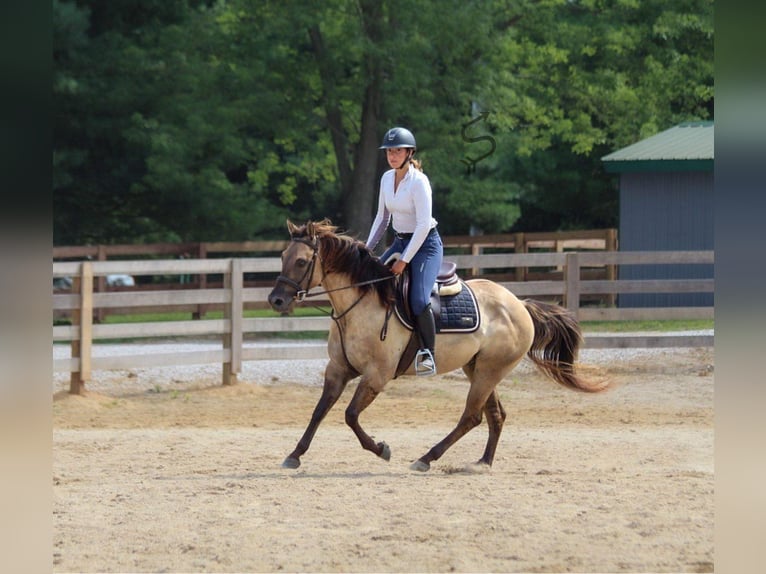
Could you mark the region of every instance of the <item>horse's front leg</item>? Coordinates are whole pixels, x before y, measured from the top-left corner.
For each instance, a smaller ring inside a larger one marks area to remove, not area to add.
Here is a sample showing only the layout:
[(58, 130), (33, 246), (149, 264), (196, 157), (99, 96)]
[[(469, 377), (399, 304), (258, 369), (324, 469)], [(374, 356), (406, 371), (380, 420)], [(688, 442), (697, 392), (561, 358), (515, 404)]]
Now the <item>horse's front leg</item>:
[(390, 447), (384, 442), (380, 442), (376, 443), (361, 427), (358, 420), (361, 413), (364, 409), (372, 403), (382, 389), (383, 385), (373, 385), (369, 379), (363, 377), (345, 413), (345, 421), (354, 432), (363, 448), (372, 452), (384, 460), (389, 461), (391, 456)]
[(340, 397), (347, 384), (355, 375), (344, 368), (331, 361), (326, 368), (322, 394), (314, 410), (310, 421), (302, 437), (293, 452), (282, 463), (283, 468), (295, 469), (300, 466), (300, 458), (308, 449), (321, 422)]

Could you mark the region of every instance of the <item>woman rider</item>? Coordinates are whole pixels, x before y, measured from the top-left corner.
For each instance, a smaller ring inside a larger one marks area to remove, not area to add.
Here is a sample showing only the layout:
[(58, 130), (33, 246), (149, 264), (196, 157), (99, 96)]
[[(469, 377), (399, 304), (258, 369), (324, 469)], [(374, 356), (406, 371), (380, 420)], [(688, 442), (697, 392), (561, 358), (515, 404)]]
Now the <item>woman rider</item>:
[(400, 275), (409, 265), (410, 273), (409, 303), (416, 320), (416, 326), (420, 341), (420, 349), (416, 355), (415, 368), (417, 375), (432, 375), (436, 373), (434, 353), (435, 333), (435, 323), (429, 300), (443, 258), (443, 244), (436, 228), (437, 222), (432, 215), (432, 191), (428, 177), (423, 173), (420, 162), (413, 158), (416, 148), (416, 140), (410, 131), (402, 127), (394, 127), (387, 132), (379, 149), (385, 149), (390, 169), (381, 176), (377, 213), (365, 244), (372, 250), (383, 237), (389, 225), (392, 224), (395, 235), (394, 241), (380, 258), (385, 262), (395, 253), (401, 254), (391, 267), (393, 274)]

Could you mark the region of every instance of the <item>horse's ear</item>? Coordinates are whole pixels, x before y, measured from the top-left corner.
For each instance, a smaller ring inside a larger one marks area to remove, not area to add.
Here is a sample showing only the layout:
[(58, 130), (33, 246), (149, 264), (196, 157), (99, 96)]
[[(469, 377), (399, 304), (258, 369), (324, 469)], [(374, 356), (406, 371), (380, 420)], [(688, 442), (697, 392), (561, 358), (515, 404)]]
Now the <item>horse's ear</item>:
[(313, 240), (314, 240), (316, 236), (316, 232), (315, 225), (313, 221), (307, 221), (306, 226), (306, 232), (307, 236)]
[(291, 237), (295, 234), (298, 229), (298, 227), (293, 224), (288, 218), (286, 221), (287, 228), (289, 233)]

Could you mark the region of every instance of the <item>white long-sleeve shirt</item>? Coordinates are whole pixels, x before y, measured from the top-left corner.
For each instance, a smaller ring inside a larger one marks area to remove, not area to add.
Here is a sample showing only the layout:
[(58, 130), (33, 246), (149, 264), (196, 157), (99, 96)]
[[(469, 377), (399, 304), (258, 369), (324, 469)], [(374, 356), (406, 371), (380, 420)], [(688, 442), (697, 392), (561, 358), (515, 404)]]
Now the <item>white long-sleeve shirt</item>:
[(432, 216), (432, 190), (427, 176), (410, 164), (408, 171), (395, 192), (395, 169), (385, 172), (381, 178), (377, 213), (372, 225), (366, 244), (371, 249), (377, 245), (384, 235), (389, 223), (392, 223), (395, 231), (401, 233), (412, 233), (413, 235), (400, 259), (409, 263), (423, 243), (430, 230), (438, 224)]

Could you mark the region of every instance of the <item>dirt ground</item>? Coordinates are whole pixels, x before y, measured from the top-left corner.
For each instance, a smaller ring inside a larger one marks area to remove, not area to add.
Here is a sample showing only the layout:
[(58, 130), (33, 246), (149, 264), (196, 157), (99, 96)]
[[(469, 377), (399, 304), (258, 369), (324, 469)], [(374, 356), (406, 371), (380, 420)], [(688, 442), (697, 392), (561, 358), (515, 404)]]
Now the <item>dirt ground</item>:
[(114, 395), (57, 393), (54, 402), (54, 526), (53, 571), (63, 572), (712, 572), (714, 559), (713, 349), (660, 350), (651, 360), (643, 358), (582, 367), (588, 375), (614, 380), (617, 388), (605, 394), (589, 395), (568, 391), (528, 369), (508, 377), (499, 388), (508, 417), (491, 473), (475, 474), (463, 469), (482, 455), (487, 424), (471, 431), (425, 473), (411, 471), (408, 466), (451, 430), (460, 415), (468, 384), (458, 372), (434, 379), (396, 379), (361, 417), (362, 426), (393, 449), (390, 463), (362, 450), (342, 416), (353, 391), (353, 383), (321, 427), (299, 470), (285, 470), (279, 466), (301, 436), (321, 388), (294, 383), (221, 387), (214, 381), (200, 381), (199, 389)]

